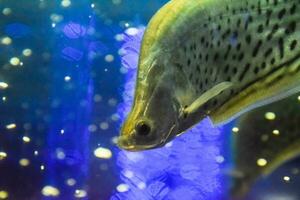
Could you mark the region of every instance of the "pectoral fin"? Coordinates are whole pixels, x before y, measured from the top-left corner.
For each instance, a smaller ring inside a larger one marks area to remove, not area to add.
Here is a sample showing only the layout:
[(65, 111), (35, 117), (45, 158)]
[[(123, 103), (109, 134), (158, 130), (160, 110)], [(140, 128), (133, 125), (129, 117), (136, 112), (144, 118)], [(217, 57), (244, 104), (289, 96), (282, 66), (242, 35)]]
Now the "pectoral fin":
[(202, 106), (210, 100), (220, 94), (221, 92), (226, 90), (232, 87), (233, 84), (230, 82), (221, 82), (210, 89), (204, 93), (191, 104), (191, 105), (184, 109), (184, 113), (189, 115), (198, 111), (201, 107)]

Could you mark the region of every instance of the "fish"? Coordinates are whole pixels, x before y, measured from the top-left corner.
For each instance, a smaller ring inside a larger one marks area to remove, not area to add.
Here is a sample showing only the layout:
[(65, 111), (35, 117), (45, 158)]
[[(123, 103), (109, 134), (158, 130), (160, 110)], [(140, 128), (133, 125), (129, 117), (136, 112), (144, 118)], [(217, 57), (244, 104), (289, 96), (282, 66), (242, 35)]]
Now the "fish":
[(134, 100), (132, 109), (122, 126), (118, 142), (118, 146), (129, 151), (138, 151), (162, 147), (176, 137), (182, 134), (205, 118), (209, 117), (216, 127), (222, 125), (255, 108), (280, 100), (300, 91), (300, 0), (171, 0), (162, 7), (152, 18), (146, 28), (142, 41), (139, 57)]
[[(236, 127), (240, 130), (232, 135), (232, 142), (234, 159), (234, 167), (232, 175), (232, 183), (231, 194), (234, 199), (245, 199), (254, 184), (263, 178), (266, 178), (273, 173), (281, 166), (291, 160), (297, 158), (300, 154), (300, 129), (299, 125), (300, 119), (300, 94), (298, 94), (277, 102), (273, 103), (252, 111), (242, 116), (238, 121)], [(271, 114), (271, 118), (267, 116)]]

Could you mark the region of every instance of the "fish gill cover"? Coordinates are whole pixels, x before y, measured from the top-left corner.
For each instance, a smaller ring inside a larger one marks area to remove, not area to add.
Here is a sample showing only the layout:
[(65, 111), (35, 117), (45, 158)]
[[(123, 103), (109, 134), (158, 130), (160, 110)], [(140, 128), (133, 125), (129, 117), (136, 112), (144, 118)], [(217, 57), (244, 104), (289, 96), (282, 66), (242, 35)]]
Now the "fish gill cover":
[[(124, 200), (131, 200), (136, 199), (147, 200), (153, 199), (157, 200), (166, 199), (174, 200), (179, 199), (191, 200), (195, 199), (200, 200), (213, 200), (220, 199), (225, 193), (225, 184), (221, 169), (224, 164), (223, 144), (224, 138), (222, 131), (223, 128), (213, 128), (212, 124), (209, 119), (206, 119), (185, 134), (179, 137), (162, 148), (143, 152), (129, 152), (118, 149), (117, 164), (121, 171), (120, 176), (122, 183), (117, 187), (117, 191), (110, 199), (115, 200), (119, 199)], [(128, 71), (123, 96), (123, 102), (119, 107), (118, 112), (123, 120), (130, 110), (133, 101), (135, 81), (140, 46), (144, 28), (139, 28), (135, 35), (129, 35), (125, 34), (125, 42), (122, 48), (122, 64)]]

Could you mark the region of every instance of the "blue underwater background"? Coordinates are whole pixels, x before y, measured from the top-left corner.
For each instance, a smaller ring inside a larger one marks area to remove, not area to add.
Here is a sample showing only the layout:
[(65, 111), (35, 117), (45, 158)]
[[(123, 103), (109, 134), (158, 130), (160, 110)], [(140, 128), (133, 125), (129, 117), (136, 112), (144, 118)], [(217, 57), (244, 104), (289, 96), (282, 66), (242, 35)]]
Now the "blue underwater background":
[[(232, 183), (229, 172), (234, 166), (232, 144), (232, 132), (235, 122), (219, 127), (214, 127), (208, 118), (162, 148), (143, 152), (126, 152), (115, 146), (120, 127), (131, 107), (133, 97), (138, 55), (143, 32), (150, 18), (168, 0), (0, 0), (0, 199), (24, 200), (55, 199), (67, 200), (78, 199), (105, 200), (226, 200)], [(300, 200), (299, 184), (300, 180), (299, 173), (290, 174), (290, 168), (298, 169), (300, 161), (296, 159), (281, 167), (268, 177), (258, 181), (246, 198), (250, 200)], [(291, 181), (282, 181), (285, 176), (291, 177)]]

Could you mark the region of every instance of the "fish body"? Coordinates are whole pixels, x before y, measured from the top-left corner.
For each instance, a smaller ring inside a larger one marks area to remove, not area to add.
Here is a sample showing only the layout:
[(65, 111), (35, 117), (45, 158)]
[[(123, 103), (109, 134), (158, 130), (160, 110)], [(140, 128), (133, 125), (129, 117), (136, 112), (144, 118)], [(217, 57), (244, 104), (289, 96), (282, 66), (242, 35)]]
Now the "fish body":
[[(298, 99), (298, 95), (293, 95), (293, 96), (272, 104), (257, 109), (246, 114), (239, 119), (237, 125), (239, 131), (233, 135), (234, 159), (235, 163), (234, 172), (240, 176), (233, 176), (233, 180), (232, 195), (239, 199), (244, 199), (244, 197), (251, 189), (254, 184), (262, 177), (266, 177), (272, 173), (283, 164), (300, 155), (300, 129), (299, 125), (300, 119), (300, 103)], [(270, 113), (274, 113), (274, 117), (268, 119), (266, 113)]]
[(153, 148), (161, 146), (208, 116), (217, 124), (224, 123), (244, 112), (280, 99), (300, 91), (300, 0), (172, 0), (157, 12), (151, 20), (145, 32), (142, 43), (139, 62), (135, 98), (132, 110), (122, 128), (119, 146), (129, 150), (140, 150)]

